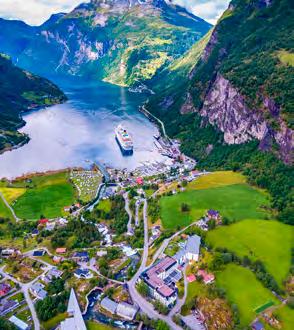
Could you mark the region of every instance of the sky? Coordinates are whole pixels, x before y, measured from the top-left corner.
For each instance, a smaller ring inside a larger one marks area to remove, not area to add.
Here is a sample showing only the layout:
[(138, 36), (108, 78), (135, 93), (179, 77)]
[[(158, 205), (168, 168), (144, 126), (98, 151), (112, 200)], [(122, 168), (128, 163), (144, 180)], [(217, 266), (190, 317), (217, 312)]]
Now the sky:
[[(88, 2), (83, 0), (0, 0), (0, 17), (8, 19), (17, 19), (22, 20), (31, 25), (40, 25), (52, 15), (50, 14), (61, 12), (69, 12), (76, 6), (82, 2)], [(175, 3), (185, 7), (196, 15), (201, 17), (213, 24), (215, 24), (218, 18), (227, 7), (230, 0), (170, 0)]]

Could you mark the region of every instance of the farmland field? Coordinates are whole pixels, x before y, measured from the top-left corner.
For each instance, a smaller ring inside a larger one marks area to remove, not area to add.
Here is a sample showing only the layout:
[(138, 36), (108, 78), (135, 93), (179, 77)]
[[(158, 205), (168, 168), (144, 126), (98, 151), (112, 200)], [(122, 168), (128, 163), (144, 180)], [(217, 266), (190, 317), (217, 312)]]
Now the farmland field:
[(241, 325), (249, 325), (253, 321), (256, 316), (255, 310), (259, 307), (267, 303), (271, 302), (274, 304), (278, 303), (277, 299), (273, 296), (271, 292), (267, 289), (258, 281), (253, 273), (249, 270), (240, 266), (230, 264), (222, 271), (216, 274), (216, 280), (217, 286), (225, 289), (228, 301), (233, 304), (237, 305), (239, 310)]
[[(75, 190), (68, 180), (68, 173), (64, 172), (51, 175), (37, 176), (32, 178), (30, 183), (27, 186), (26, 192), (18, 198), (16, 202), (12, 204), (13, 207), (18, 217), (31, 220), (40, 218), (41, 215), (45, 217), (52, 218), (57, 217), (62, 215), (63, 207), (72, 204), (75, 200)], [(23, 182), (15, 182), (14, 186), (22, 186)]]
[[(269, 207), (269, 202), (266, 194), (246, 184), (233, 184), (231, 185), (226, 185), (204, 189), (190, 190), (171, 196), (162, 197), (160, 201), (161, 211), (161, 218), (163, 226), (168, 229), (186, 226), (202, 217), (208, 209), (214, 209), (220, 211), (221, 215), (230, 219), (237, 221), (250, 218), (255, 219), (264, 219), (269, 215), (265, 210), (260, 207), (264, 206)], [(181, 205), (184, 203), (188, 204), (190, 208), (190, 212), (181, 212)]]
[(244, 221), (228, 226), (220, 227), (208, 233), (206, 241), (214, 247), (222, 247), (234, 252), (241, 257), (247, 256), (254, 260), (260, 259), (266, 267), (267, 270), (273, 275), (280, 285), (287, 276), (291, 265), (291, 250), (293, 243), (293, 227), (284, 224), (276, 221), (254, 220), (244, 220)]

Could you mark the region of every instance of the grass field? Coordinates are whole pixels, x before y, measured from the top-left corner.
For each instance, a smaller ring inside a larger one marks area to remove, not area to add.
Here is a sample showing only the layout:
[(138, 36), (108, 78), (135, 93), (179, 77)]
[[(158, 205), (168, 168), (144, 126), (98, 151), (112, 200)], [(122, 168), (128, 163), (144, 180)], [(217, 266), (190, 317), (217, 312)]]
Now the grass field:
[(26, 192), (26, 189), (24, 188), (14, 188), (4, 187), (0, 187), (0, 191), (3, 195), (5, 199), (6, 199), (8, 203), (12, 203), (14, 201)]
[[(25, 193), (19, 197), (15, 203), (12, 203), (14, 209), (18, 217), (31, 220), (38, 219), (42, 215), (49, 218), (57, 217), (62, 215), (63, 207), (72, 204), (75, 200), (75, 190), (68, 180), (68, 173), (63, 173), (33, 177), (31, 182)], [(13, 185), (20, 187), (24, 182), (17, 182)]]
[(231, 264), (226, 267), (224, 271), (217, 273), (216, 278), (216, 282), (218, 286), (225, 289), (228, 301), (233, 304), (237, 305), (239, 310), (241, 323), (243, 326), (248, 325), (253, 321), (256, 315), (255, 310), (259, 307), (269, 302), (278, 303), (277, 299), (272, 295), (270, 291), (263, 287), (263, 285), (259, 282), (251, 271), (243, 267)]
[(101, 210), (105, 212), (110, 212), (111, 208), (111, 201), (108, 199), (104, 200), (101, 200), (97, 206), (97, 209)]
[(244, 220), (244, 221), (228, 226), (221, 227), (209, 232), (206, 239), (213, 247), (224, 247), (240, 256), (247, 256), (254, 260), (259, 259), (264, 263), (268, 271), (273, 275), (280, 285), (287, 276), (289, 272), (291, 264), (291, 249), (293, 246), (293, 238), (294, 232), (292, 227), (276, 221), (254, 220)]
[(112, 330), (116, 328), (103, 324), (93, 321), (86, 321), (86, 325), (88, 330)]
[(281, 321), (282, 323), (282, 329), (285, 330), (293, 330), (294, 320), (294, 311), (287, 306), (282, 306), (284, 307), (279, 308), (275, 313)]
[(202, 176), (188, 184), (187, 188), (188, 190), (203, 189), (213, 188), (220, 187), (237, 184), (242, 184), (246, 183), (246, 177), (239, 173), (231, 171), (218, 171)]
[(4, 203), (2, 199), (0, 197), (0, 217), (5, 218), (7, 218), (12, 219), (12, 215), (10, 211)]
[(65, 320), (66, 316), (67, 318), (67, 313), (62, 313), (60, 314), (59, 314), (45, 322), (42, 323), (41, 328), (45, 330), (49, 330), (53, 329), (58, 325), (59, 325), (61, 321)]
[[(264, 206), (269, 206), (269, 202), (266, 195), (262, 192), (253, 188), (246, 184), (235, 184), (231, 185), (227, 185), (205, 189), (190, 190), (171, 196), (166, 196), (160, 199), (161, 213), (161, 218), (163, 226), (170, 229), (180, 226), (181, 227), (186, 226), (202, 217), (208, 209), (214, 209), (220, 211), (221, 215), (230, 219), (237, 221), (250, 218), (255, 219), (263, 219), (267, 217), (267, 212), (259, 207)], [(181, 212), (181, 206), (183, 202), (190, 206), (190, 212)]]

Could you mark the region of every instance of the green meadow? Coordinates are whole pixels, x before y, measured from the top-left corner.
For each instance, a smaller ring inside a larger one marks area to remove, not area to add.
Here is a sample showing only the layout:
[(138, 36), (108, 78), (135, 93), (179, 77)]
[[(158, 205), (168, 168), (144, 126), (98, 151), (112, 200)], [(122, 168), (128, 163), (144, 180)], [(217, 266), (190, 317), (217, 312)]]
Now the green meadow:
[[(188, 186), (186, 191), (172, 196), (166, 196), (162, 197), (160, 202), (161, 210), (161, 218), (163, 226), (168, 229), (186, 226), (202, 217), (208, 209), (214, 209), (220, 211), (221, 215), (235, 221), (243, 220), (248, 218), (257, 219), (264, 219), (268, 217), (268, 213), (262, 207), (269, 207), (268, 195), (264, 192), (248, 185), (240, 174), (236, 174), (232, 172), (218, 172), (215, 174), (211, 174), (201, 177), (198, 184), (197, 180)], [(190, 212), (182, 212), (181, 205), (184, 203), (188, 204), (190, 208)]]
[(208, 232), (206, 239), (208, 243), (214, 247), (222, 247), (234, 252), (241, 257), (247, 256), (253, 260), (260, 260), (265, 264), (266, 268), (275, 278), (281, 286), (284, 279), (285, 280), (289, 272), (291, 264), (291, 249), (293, 246), (293, 240), (294, 234), (293, 227), (289, 226), (277, 221), (269, 220), (244, 220), (244, 221), (227, 226), (223, 226)]
[(2, 199), (0, 197), (0, 217), (4, 218), (8, 218), (11, 219), (12, 217), (12, 215), (10, 211), (4, 203)]
[(45, 217), (52, 218), (57, 217), (62, 215), (63, 209), (64, 206), (71, 205), (75, 200), (75, 192), (74, 188), (68, 180), (68, 172), (64, 172), (60, 173), (33, 177), (30, 181), (18, 181), (14, 183), (15, 188), (25, 186), (26, 190), (22, 195), (18, 197), (16, 201), (12, 203), (14, 210), (19, 218), (32, 220), (39, 219), (42, 214)]
[(258, 281), (253, 273), (249, 270), (240, 266), (230, 264), (222, 271), (216, 274), (216, 284), (225, 290), (228, 301), (232, 304), (236, 304), (238, 307), (241, 325), (247, 326), (256, 318), (256, 309), (268, 303), (278, 304), (279, 302), (268, 289), (267, 289)]

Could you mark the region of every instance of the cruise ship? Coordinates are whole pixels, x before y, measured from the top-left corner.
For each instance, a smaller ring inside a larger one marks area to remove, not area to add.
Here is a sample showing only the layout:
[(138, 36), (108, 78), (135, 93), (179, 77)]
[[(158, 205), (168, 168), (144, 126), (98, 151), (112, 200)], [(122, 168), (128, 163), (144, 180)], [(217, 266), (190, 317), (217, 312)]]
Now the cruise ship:
[(121, 150), (124, 155), (132, 155), (133, 153), (133, 143), (132, 139), (130, 135), (127, 131), (122, 125), (118, 125), (115, 130), (115, 136), (116, 140), (119, 145)]

